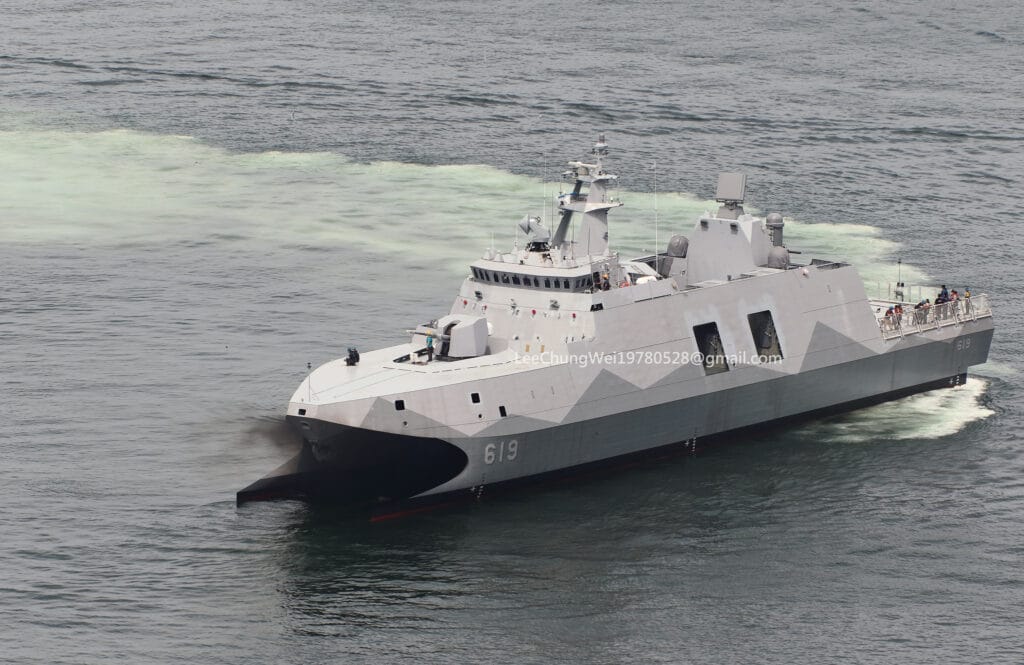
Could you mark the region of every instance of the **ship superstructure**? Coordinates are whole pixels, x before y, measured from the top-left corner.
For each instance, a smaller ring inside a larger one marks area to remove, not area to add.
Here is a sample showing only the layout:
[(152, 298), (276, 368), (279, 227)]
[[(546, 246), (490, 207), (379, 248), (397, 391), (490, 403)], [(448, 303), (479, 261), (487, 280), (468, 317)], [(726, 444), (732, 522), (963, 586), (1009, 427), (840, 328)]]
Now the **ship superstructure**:
[(783, 240), (784, 220), (777, 212), (760, 219), (743, 211), (745, 175), (732, 173), (718, 177), (718, 211), (701, 217), (688, 235), (673, 235), (663, 253), (624, 261), (609, 247), (608, 212), (623, 204), (613, 196), (616, 176), (606, 171), (608, 148), (602, 136), (587, 159), (569, 162), (569, 191), (559, 195), (551, 230), (538, 217), (525, 217), (519, 224), (528, 242), (510, 252), (487, 251), (470, 269), (447, 315), (408, 330), (409, 340), (393, 347), (360, 353), (319, 366), (299, 386), (288, 405), (287, 418), (304, 436), (303, 452), (275, 472), (238, 493), (238, 501), (285, 496), (326, 498), (395, 509), (446, 498), (479, 497), (493, 488), (677, 447), (688, 450), (740, 432), (755, 434), (770, 425), (858, 407), (964, 381), (968, 367), (985, 362), (993, 333), (991, 310), (984, 294), (920, 310), (910, 303), (869, 300), (855, 267), (835, 261), (794, 262)]

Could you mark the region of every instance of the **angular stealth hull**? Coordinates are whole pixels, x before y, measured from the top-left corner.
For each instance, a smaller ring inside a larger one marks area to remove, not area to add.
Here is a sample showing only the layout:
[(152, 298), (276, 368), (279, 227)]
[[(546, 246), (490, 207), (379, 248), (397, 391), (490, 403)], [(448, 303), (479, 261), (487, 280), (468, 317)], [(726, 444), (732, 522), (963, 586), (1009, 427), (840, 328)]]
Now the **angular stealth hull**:
[[(428, 502), (480, 496), (500, 488), (673, 450), (692, 450), (722, 439), (758, 435), (775, 426), (964, 382), (969, 367), (986, 362), (994, 330), (988, 296), (941, 292), (943, 304), (868, 300), (858, 272), (846, 263), (818, 260), (795, 265), (782, 241), (783, 217), (775, 212), (762, 219), (743, 213), (744, 176), (724, 173), (719, 182), (720, 210), (701, 217), (690, 236), (673, 236), (665, 253), (624, 262), (608, 246), (608, 212), (622, 204), (611, 192), (616, 177), (603, 169), (608, 146), (597, 143), (591, 162), (570, 161), (572, 190), (557, 196), (558, 227), (551, 235), (538, 217), (522, 220), (527, 247), (503, 254), (492, 249), (472, 265), (447, 315), (413, 329), (410, 342), (333, 361), (315, 369), (293, 394), (286, 416), (306, 440), (302, 452), (286, 465), (238, 493), (238, 502), (279, 497), (322, 499), (394, 512)], [(582, 218), (578, 235), (571, 225), (575, 217)]]
[[(238, 503), (278, 498), (294, 498), (327, 501), (372, 509), (377, 517), (400, 514), (409, 509), (462, 499), (468, 500), (517, 486), (644, 458), (697, 450), (725, 441), (754, 440), (780, 427), (841, 413), (926, 391), (960, 386), (967, 380), (966, 368), (986, 359), (994, 330), (987, 319), (945, 340), (914, 344), (880, 355), (626, 411), (538, 429), (445, 440), (391, 434), (290, 415), (287, 420), (307, 437), (303, 450), (287, 464), (238, 493)], [(516, 442), (514, 459), (507, 459), (511, 440)], [(955, 349), (967, 340), (968, 356)], [(595, 383), (612, 381), (599, 375)]]
[(290, 415), (286, 420), (305, 436), (303, 449), (290, 460), (270, 474), (239, 491), (236, 498), (238, 504), (253, 501), (286, 498), (325, 500), (357, 506), (413, 496), (450, 480), (464, 469), (468, 461), (464, 452), (459, 448), (440, 440), (380, 432), (307, 418), (298, 419)]

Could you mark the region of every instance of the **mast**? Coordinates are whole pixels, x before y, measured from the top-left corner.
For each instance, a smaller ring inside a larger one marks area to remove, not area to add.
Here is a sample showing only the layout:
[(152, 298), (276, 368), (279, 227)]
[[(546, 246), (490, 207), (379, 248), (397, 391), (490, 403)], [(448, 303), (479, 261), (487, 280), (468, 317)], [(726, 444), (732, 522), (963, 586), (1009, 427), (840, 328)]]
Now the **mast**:
[(611, 209), (623, 204), (610, 198), (609, 190), (617, 180), (618, 176), (605, 172), (603, 162), (609, 151), (602, 133), (592, 151), (590, 161), (568, 161), (570, 169), (562, 175), (573, 180), (573, 189), (571, 193), (559, 195), (558, 202), (561, 218), (551, 243), (564, 256), (571, 254), (573, 241), (567, 239), (573, 215), (578, 214), (583, 217), (579, 237), (575, 243), (585, 256), (608, 256), (608, 228), (607, 213)]

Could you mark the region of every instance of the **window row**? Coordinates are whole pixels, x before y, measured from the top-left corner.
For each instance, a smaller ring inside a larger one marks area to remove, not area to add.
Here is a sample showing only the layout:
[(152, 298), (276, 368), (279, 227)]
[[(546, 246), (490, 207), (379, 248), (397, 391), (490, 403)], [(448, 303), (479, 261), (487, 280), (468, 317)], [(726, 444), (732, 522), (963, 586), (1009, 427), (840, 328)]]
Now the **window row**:
[(493, 271), (471, 267), (472, 275), (479, 281), (510, 285), (549, 289), (576, 290), (588, 289), (593, 287), (593, 279), (589, 276), (571, 279), (555, 277), (545, 277), (541, 278), (537, 276)]

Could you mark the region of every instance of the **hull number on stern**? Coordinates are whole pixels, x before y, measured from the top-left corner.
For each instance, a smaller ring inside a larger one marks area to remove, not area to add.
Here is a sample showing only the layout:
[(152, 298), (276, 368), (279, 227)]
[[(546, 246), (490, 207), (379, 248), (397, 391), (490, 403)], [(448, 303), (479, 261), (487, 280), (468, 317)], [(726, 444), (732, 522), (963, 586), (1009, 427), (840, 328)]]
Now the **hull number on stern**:
[(509, 462), (515, 460), (518, 454), (518, 442), (515, 438), (510, 440), (487, 444), (484, 448), (484, 462), (489, 465), (496, 463)]

